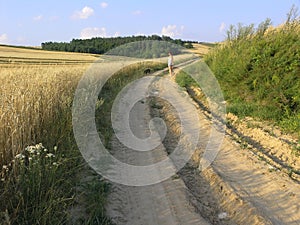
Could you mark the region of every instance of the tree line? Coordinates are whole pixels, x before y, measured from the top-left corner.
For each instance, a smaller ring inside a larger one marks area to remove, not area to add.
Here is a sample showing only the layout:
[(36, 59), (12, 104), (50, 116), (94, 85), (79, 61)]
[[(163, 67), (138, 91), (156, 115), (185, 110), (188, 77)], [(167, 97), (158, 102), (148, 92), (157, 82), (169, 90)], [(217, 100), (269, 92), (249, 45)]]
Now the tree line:
[(140, 35), (140, 36), (116, 37), (105, 38), (101, 37), (97, 37), (89, 39), (74, 39), (69, 42), (45, 42), (41, 44), (42, 49), (47, 50), (54, 51), (77, 52), (82, 53), (103, 54), (117, 47), (128, 43), (142, 41), (164, 41), (181, 46), (188, 48), (192, 48), (192, 41), (184, 41), (180, 39), (172, 39), (171, 37), (154, 35), (148, 36), (144, 36)]

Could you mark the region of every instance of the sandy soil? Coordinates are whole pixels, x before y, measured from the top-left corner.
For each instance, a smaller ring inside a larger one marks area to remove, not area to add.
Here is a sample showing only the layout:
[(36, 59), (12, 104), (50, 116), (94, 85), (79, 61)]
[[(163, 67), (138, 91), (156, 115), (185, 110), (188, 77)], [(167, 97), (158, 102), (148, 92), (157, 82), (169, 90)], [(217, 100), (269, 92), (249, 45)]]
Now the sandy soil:
[[(232, 113), (228, 113), (226, 117), (228, 125), (227, 134), (236, 142), (240, 144), (241, 148), (246, 149), (256, 155), (262, 160), (266, 162), (269, 166), (269, 170), (280, 170), (288, 175), (297, 182), (300, 183), (300, 165), (299, 148), (300, 148), (299, 143), (295, 135), (286, 134), (277, 127), (266, 122), (257, 121), (250, 117), (247, 117), (243, 119), (239, 118)], [(199, 103), (201, 110), (209, 119), (211, 116), (206, 102), (203, 101), (203, 95), (199, 88), (192, 87), (188, 91), (195, 101)]]
[[(182, 180), (176, 177), (173, 177), (156, 184), (145, 186), (128, 186), (112, 183), (112, 191), (109, 196), (107, 210), (108, 214), (116, 224), (129, 224), (131, 225), (138, 224), (209, 224), (201, 215), (197, 213), (195, 209), (190, 202), (188, 196), (188, 189)], [(158, 146), (154, 151), (137, 152), (125, 146), (115, 137), (112, 142), (113, 153), (115, 157), (124, 162), (135, 165), (147, 165), (162, 160), (167, 157), (167, 153), (163, 145)], [(141, 138), (146, 138), (149, 134), (149, 122), (151, 118), (147, 101), (139, 101), (134, 107), (131, 112), (131, 116), (135, 118), (130, 127), (136, 135)]]
[[(254, 151), (244, 147), (234, 139), (229, 130), (226, 135), (216, 159), (209, 168), (203, 171), (198, 169), (199, 162), (204, 151), (212, 128), (209, 113), (199, 106), (197, 110), (200, 120), (199, 124), (194, 124), (201, 132), (200, 142), (197, 150), (187, 165), (171, 178), (158, 184), (142, 187), (133, 187), (117, 184), (112, 184), (112, 191), (108, 200), (107, 210), (108, 214), (116, 224), (300, 224), (300, 205), (299, 184), (285, 173), (284, 169), (278, 170), (266, 161), (261, 159)], [(112, 143), (113, 149), (112, 153), (119, 159), (130, 164), (147, 165), (161, 160), (168, 156), (177, 144), (179, 137), (183, 135), (180, 130), (180, 122), (178, 118), (178, 112), (169, 104), (163, 100), (154, 98), (137, 103), (131, 113), (135, 120), (131, 127), (134, 132), (141, 138), (149, 136), (149, 128), (148, 123), (152, 116), (163, 118), (168, 128), (167, 134), (162, 145), (152, 151), (140, 153), (127, 148), (114, 138)], [(278, 156), (282, 153), (273, 153), (283, 162), (298, 168), (299, 159), (291, 157), (291, 160)], [(269, 143), (261, 143), (267, 138), (260, 133), (254, 135), (252, 131), (245, 129), (253, 139), (265, 146)], [(166, 88), (163, 84), (164, 79), (170, 79), (166, 77), (157, 80), (152, 88), (162, 93)], [(188, 108), (191, 101), (181, 101), (181, 107)], [(264, 137), (259, 139), (255, 136)], [(179, 89), (177, 91), (185, 92)]]

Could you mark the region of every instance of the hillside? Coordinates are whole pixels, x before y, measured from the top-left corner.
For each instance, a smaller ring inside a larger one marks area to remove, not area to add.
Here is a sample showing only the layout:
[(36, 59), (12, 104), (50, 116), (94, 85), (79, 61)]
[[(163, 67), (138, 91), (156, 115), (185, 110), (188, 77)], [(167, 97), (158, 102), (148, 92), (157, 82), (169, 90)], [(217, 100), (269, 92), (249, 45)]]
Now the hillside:
[(227, 39), (224, 43), (213, 50), (205, 57), (205, 61), (214, 73), (218, 80), (224, 92), (225, 97), (227, 101), (228, 111), (242, 117), (250, 116), (264, 120), (271, 121), (287, 131), (300, 135), (300, 69), (300, 22), (298, 18), (292, 21), (289, 21), (277, 28), (271, 28), (271, 24), (270, 20), (266, 20), (256, 28), (252, 25), (246, 26), (239, 25), (230, 27)]
[(211, 49), (212, 50), (216, 45), (217, 44), (209, 43), (194, 43), (192, 44), (193, 48), (190, 49), (191, 52), (200, 56), (201, 57), (202, 57), (209, 53)]
[(134, 42), (143, 42), (143, 43), (147, 42), (147, 45), (143, 49), (144, 51), (155, 46), (152, 46), (150, 41), (163, 41), (178, 45), (188, 47), (186, 48), (192, 47), (190, 41), (184, 41), (180, 39), (173, 39), (167, 36), (150, 35), (152, 36), (139, 36), (117, 37), (111, 37), (107, 38), (97, 37), (89, 39), (74, 39), (69, 42), (53, 42), (51, 41), (42, 43), (41, 45), (44, 50), (64, 51), (69, 52), (93, 53), (96, 54), (103, 54), (117, 47)]

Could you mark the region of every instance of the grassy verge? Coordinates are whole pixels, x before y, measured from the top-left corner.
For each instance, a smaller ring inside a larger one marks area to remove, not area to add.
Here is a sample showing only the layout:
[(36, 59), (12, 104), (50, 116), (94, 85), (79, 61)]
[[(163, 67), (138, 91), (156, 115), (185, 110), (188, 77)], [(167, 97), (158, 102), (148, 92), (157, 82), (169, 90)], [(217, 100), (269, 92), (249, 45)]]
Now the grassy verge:
[(205, 57), (205, 61), (214, 73), (220, 84), (225, 96), (228, 105), (227, 110), (241, 117), (249, 116), (263, 120), (267, 120), (279, 126), (287, 132), (300, 136), (300, 97), (299, 93), (300, 85), (300, 63), (299, 59), (300, 45), (299, 33), (300, 29), (300, 20), (296, 18), (293, 20), (289, 19), (286, 23), (277, 28), (272, 28), (270, 20), (266, 20), (256, 28), (252, 25), (246, 26), (239, 25), (230, 27), (227, 40), (213, 50)]

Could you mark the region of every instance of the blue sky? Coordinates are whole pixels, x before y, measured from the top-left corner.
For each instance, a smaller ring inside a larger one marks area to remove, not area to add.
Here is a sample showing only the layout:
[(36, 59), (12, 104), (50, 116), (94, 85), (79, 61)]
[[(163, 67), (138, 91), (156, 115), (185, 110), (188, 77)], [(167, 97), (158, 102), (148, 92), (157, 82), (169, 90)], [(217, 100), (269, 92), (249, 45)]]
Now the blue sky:
[(254, 0), (250, 1), (232, 0), (187, 0), (183, 1), (167, 0), (153, 0), (149, 1), (137, 0), (126, 1), (108, 0), (80, 0), (68, 1), (46, 0), (42, 1), (32, 0), (23, 1), (19, 0), (0, 0), (0, 44), (6, 44), (32, 46), (39, 46), (42, 42), (49, 41), (69, 41), (75, 38), (88, 38), (96, 36), (107, 37), (115, 36), (148, 35), (154, 34), (165, 35), (186, 40), (190, 40), (214, 42), (224, 40), (226, 30), (230, 25), (239, 23), (248, 24), (254, 23), (256, 25), (268, 18), (272, 19), (273, 25), (278, 25), (285, 21), (286, 15), (289, 11), (292, 5), (300, 6), (300, 0)]

